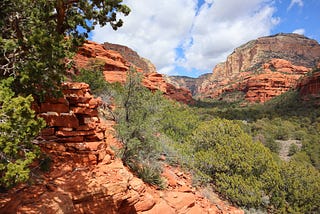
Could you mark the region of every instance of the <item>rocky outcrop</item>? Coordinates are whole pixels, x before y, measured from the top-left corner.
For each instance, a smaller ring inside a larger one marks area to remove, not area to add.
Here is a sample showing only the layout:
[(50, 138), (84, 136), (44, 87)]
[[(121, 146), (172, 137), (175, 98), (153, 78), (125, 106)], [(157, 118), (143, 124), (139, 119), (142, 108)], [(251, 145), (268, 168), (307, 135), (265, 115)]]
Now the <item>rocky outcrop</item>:
[(224, 76), (228, 76), (242, 72), (257, 72), (261, 68), (263, 64), (275, 58), (287, 60), (288, 61), (295, 65), (300, 65), (306, 67), (315, 67), (317, 62), (320, 58), (320, 46), (316, 40), (313, 40), (298, 34), (278, 34), (266, 37), (262, 37), (247, 43), (235, 49), (233, 53), (227, 57), (227, 61), (214, 68), (213, 74), (215, 77)]
[(105, 149), (105, 145), (104, 141), (106, 136), (105, 134), (106, 126), (101, 123), (98, 114), (98, 108), (102, 103), (101, 99), (93, 97), (90, 92), (89, 85), (84, 83), (69, 83), (71, 82), (62, 84), (62, 87), (64, 96), (60, 98), (49, 98), (44, 102), (39, 105), (36, 109), (39, 113), (38, 115), (46, 121), (47, 127), (42, 130), (40, 136), (46, 143), (41, 147), (49, 152), (59, 152), (61, 156), (66, 153), (68, 156), (72, 156), (74, 163), (91, 164), (96, 164), (105, 158), (106, 154), (104, 150)]
[(214, 202), (207, 199), (196, 189), (192, 186), (191, 175), (164, 163), (163, 178), (167, 180), (168, 186), (166, 190), (159, 191), (154, 187), (146, 184), (126, 168), (121, 161), (115, 157), (115, 153), (111, 148), (121, 146), (115, 137), (113, 126), (115, 122), (107, 111), (102, 109), (106, 117), (100, 119), (97, 108), (101, 105), (101, 100), (93, 97), (90, 93), (89, 86), (84, 83), (64, 83), (63, 89), (64, 96), (58, 99), (50, 99), (36, 107), (40, 117), (46, 119), (47, 127), (42, 132), (37, 141), (44, 153), (52, 159), (52, 165), (47, 173), (40, 172), (34, 168), (30, 178), (32, 182), (19, 185), (8, 192), (0, 194), (0, 213), (41, 213), (45, 214), (66, 213), (95, 213), (116, 214), (139, 213), (143, 214), (164, 213), (226, 213), (243, 214), (243, 211), (232, 206), (218, 198), (217, 194), (211, 193), (214, 198)]
[[(127, 75), (127, 71), (129, 70), (130, 66), (134, 66), (138, 72), (142, 72), (144, 77), (142, 82), (144, 86), (145, 86), (151, 90), (159, 90), (163, 92), (165, 96), (184, 103), (192, 103), (193, 101), (191, 93), (188, 89), (184, 88), (178, 88), (173, 85), (166, 82), (162, 74), (157, 73), (152, 69), (149, 68), (152, 67), (151, 63), (146, 63), (146, 66), (138, 67), (137, 68), (137, 64), (141, 66), (141, 63), (137, 63), (135, 59), (139, 56), (133, 51), (125, 46), (117, 45), (106, 43), (102, 45), (92, 42), (88, 41), (79, 49), (78, 54), (74, 58), (75, 64), (78, 69), (88, 67), (93, 62), (101, 64), (104, 74), (106, 81), (113, 83), (116, 82), (125, 83)], [(126, 55), (124, 56), (116, 51), (120, 51)], [(105, 49), (107, 48), (112, 48), (113, 50)], [(147, 60), (140, 59), (145, 62)], [(144, 69), (148, 69), (147, 73)], [(127, 55), (128, 59), (125, 57)]]
[(104, 44), (103, 42), (103, 47), (108, 50), (113, 50), (119, 53), (129, 62), (137, 67), (141, 68), (145, 73), (156, 73), (156, 67), (147, 59), (140, 57), (137, 53), (137, 52), (127, 47), (122, 45), (105, 42)]
[(238, 74), (228, 76), (223, 79), (222, 78), (218, 80), (214, 79), (203, 83), (200, 90), (202, 94), (206, 94), (206, 97), (213, 98), (228, 99), (232, 101), (244, 99), (249, 102), (265, 102), (293, 88), (297, 88), (298, 80), (311, 70), (310, 68), (292, 65), (291, 62), (281, 59), (273, 59), (266, 63), (265, 63), (259, 73), (246, 72), (242, 72)]
[(308, 101), (311, 99), (319, 99), (320, 97), (320, 64), (319, 62), (316, 68), (313, 72), (308, 75), (304, 77), (299, 81), (298, 88), (300, 96), (304, 101)]
[(227, 94), (234, 93), (250, 102), (264, 102), (288, 90), (297, 86), (297, 80), (311, 70), (310, 68), (315, 67), (320, 57), (320, 45), (314, 40), (309, 39), (303, 36), (295, 34), (277, 34), (277, 35), (259, 38), (239, 47), (227, 58), (226, 62), (218, 64), (214, 69), (212, 74), (208, 79), (203, 81), (202, 85), (199, 88), (200, 97), (221, 98), (228, 97)]

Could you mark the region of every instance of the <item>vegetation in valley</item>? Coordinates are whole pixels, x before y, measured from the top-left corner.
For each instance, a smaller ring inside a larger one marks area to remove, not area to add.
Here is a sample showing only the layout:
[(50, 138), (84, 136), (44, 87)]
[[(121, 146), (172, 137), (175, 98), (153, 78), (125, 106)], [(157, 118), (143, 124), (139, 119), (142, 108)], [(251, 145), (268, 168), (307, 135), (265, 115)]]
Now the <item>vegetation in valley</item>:
[[(239, 206), (249, 209), (264, 210), (270, 212), (310, 213), (319, 211), (319, 172), (318, 123), (314, 113), (315, 107), (308, 106), (309, 115), (303, 111), (307, 110), (297, 104), (297, 92), (290, 92), (263, 105), (255, 105), (244, 107), (239, 107), (238, 103), (231, 104), (214, 102), (191, 107), (165, 99), (159, 92), (153, 92), (141, 86), (141, 74), (131, 70), (124, 86), (103, 83), (104, 87), (103, 93), (110, 94), (115, 98), (116, 107), (115, 116), (117, 123), (116, 127), (119, 139), (123, 142), (123, 147), (120, 152), (120, 156), (126, 165), (145, 181), (163, 188), (165, 184), (161, 177), (161, 166), (160, 155), (165, 155), (167, 163), (179, 165), (194, 173), (194, 185), (209, 185), (222, 196)], [(286, 154), (289, 158), (284, 161), (279, 156), (281, 143), (292, 140), (301, 144), (291, 144)], [(83, 79), (91, 79), (98, 83), (98, 78), (91, 78), (86, 75), (98, 75), (87, 72)], [(281, 109), (279, 102), (284, 102), (288, 107)], [(89, 83), (95, 85), (94, 81)]]
[[(116, 122), (117, 137), (123, 144), (119, 152), (119, 156), (127, 166), (145, 181), (164, 189), (166, 185), (161, 176), (161, 165), (160, 156), (165, 156), (166, 161), (171, 164), (178, 164), (194, 174), (194, 185), (209, 185), (223, 197), (246, 209), (254, 209), (277, 213), (320, 213), (320, 134), (320, 110), (313, 102), (301, 102), (297, 91), (290, 91), (262, 105), (257, 104), (244, 107), (239, 102), (201, 101), (190, 107), (164, 98), (160, 92), (148, 90), (141, 85), (142, 75), (131, 68), (124, 85), (108, 83), (104, 81), (100, 63), (96, 61), (91, 63), (88, 69), (81, 70), (79, 75), (73, 78), (77, 81), (83, 81), (90, 84), (93, 92), (107, 103), (115, 105), (115, 111), (111, 113)], [(116, 13), (128, 14), (130, 10), (118, 0), (104, 4), (100, 1), (61, 1), (4, 0), (0, 4), (0, 60), (1, 64), (0, 91), (0, 187), (8, 187), (28, 179), (30, 170), (29, 165), (40, 153), (39, 148), (32, 142), (44, 125), (42, 120), (36, 118), (31, 106), (32, 102), (41, 100), (50, 95), (59, 95), (59, 87), (65, 77), (67, 68), (71, 65), (70, 58), (97, 22), (102, 25), (109, 24), (115, 29), (122, 25), (122, 21), (117, 19)], [(288, 145), (287, 150), (283, 153), (284, 144)], [(81, 26), (85, 31), (78, 31)], [(67, 9), (69, 13), (61, 13)]]

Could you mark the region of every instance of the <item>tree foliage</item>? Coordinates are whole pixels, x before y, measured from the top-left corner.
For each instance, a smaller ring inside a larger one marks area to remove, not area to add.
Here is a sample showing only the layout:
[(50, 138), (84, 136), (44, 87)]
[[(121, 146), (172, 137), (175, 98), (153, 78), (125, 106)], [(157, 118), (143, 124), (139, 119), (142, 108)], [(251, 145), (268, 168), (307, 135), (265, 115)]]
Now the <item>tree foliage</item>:
[[(281, 180), (279, 168), (273, 159), (271, 153), (260, 143), (254, 143), (249, 135), (246, 134), (240, 127), (240, 126), (232, 121), (217, 118), (201, 124), (195, 129), (190, 137), (189, 145), (193, 148), (189, 151), (193, 154), (194, 169), (199, 171), (206, 176), (206, 179), (210, 178), (215, 184), (220, 193), (239, 205), (250, 207), (270, 206), (271, 202), (278, 197), (277, 194)], [(269, 200), (262, 200), (266, 198)]]
[(159, 124), (160, 116), (163, 110), (164, 99), (160, 92), (153, 92), (141, 85), (141, 81), (142, 75), (131, 68), (128, 73), (126, 82), (123, 88), (119, 90), (115, 98), (117, 106), (116, 105), (117, 124), (116, 128), (118, 137), (123, 144), (123, 148), (121, 152), (121, 157), (125, 164), (129, 166), (133, 170), (145, 181), (162, 187), (161, 170), (157, 163), (158, 157), (160, 156), (161, 148), (157, 135), (159, 132)]
[(1, 80), (0, 89), (0, 134), (0, 173), (1, 177), (0, 182), (0, 186), (9, 186), (27, 180), (29, 175), (29, 170), (28, 166), (39, 154), (38, 147), (32, 143), (33, 138), (35, 137), (44, 126), (44, 122), (41, 120), (36, 120), (34, 111), (30, 107), (31, 103), (33, 100), (32, 96), (24, 97), (19, 96), (15, 98), (13, 91), (9, 88), (14, 78), (10, 78), (5, 80)]
[(71, 57), (97, 23), (103, 25), (109, 24), (115, 30), (123, 24), (122, 20), (117, 18), (117, 14), (121, 13), (125, 15), (129, 14), (130, 10), (126, 5), (122, 4), (122, 0), (96, 0), (92, 1), (82, 0), (1, 0), (0, 5), (0, 66), (1, 96), (0, 104), (1, 122), (0, 152), (1, 158), (1, 184), (10, 185), (27, 179), (29, 172), (28, 166), (38, 154), (38, 148), (32, 144), (32, 140), (39, 132), (43, 124), (41, 120), (36, 120), (35, 115), (30, 106), (34, 99), (38, 101), (48, 96), (58, 95), (61, 84), (65, 76), (67, 69), (72, 63)]
[(290, 213), (320, 213), (320, 178), (319, 180), (320, 172), (311, 165), (304, 162), (290, 161), (290, 162), (282, 164), (282, 168), (281, 172), (284, 182), (283, 191), (285, 194), (285, 200), (287, 204), (285, 207), (285, 212)]
[(5, 0), (0, 3), (1, 12), (0, 17), (0, 56), (1, 68), (0, 72), (2, 77), (15, 76), (15, 91), (25, 94), (32, 94), (42, 96), (54, 89), (58, 89), (66, 71), (66, 60), (76, 49), (87, 36), (89, 32), (93, 29), (95, 24), (106, 25), (108, 22), (115, 30), (123, 24), (122, 20), (117, 18), (117, 13), (129, 14), (130, 10), (126, 5), (121, 4), (122, 0), (103, 1), (103, 0), (94, 1), (78, 0), (55, 0), (51, 1), (41, 0), (37, 1), (29, 0)]

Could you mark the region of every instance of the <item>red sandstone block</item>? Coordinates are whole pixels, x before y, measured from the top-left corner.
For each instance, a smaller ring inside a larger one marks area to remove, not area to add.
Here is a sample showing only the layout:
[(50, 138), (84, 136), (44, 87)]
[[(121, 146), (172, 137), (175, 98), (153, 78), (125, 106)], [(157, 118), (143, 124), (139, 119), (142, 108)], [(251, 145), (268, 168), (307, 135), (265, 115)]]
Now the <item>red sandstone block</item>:
[(60, 130), (56, 132), (56, 135), (59, 137), (65, 137), (80, 136), (86, 136), (93, 135), (95, 134), (94, 130), (84, 131), (60, 131)]
[(76, 90), (85, 89), (89, 89), (89, 85), (87, 83), (79, 82), (66, 82), (62, 84), (63, 89), (71, 89)]
[(91, 109), (84, 107), (73, 107), (70, 109), (74, 112), (72, 113), (79, 114), (83, 114), (87, 115), (91, 117), (95, 117), (98, 116), (98, 110), (96, 109)]
[(83, 118), (84, 120), (84, 124), (86, 124), (100, 122), (99, 118), (97, 117), (85, 117)]
[(69, 111), (69, 107), (68, 103), (51, 103), (45, 102), (47, 103), (41, 103), (40, 108), (41, 113), (50, 112), (64, 113), (68, 113)]
[(81, 125), (77, 128), (77, 131), (84, 131), (95, 130), (97, 126), (97, 124), (95, 123), (87, 123), (89, 124)]
[(45, 120), (48, 126), (53, 126), (71, 128), (78, 128), (79, 126), (79, 122), (76, 116), (72, 113), (63, 113), (59, 114), (56, 112), (49, 112), (45, 113), (41, 113), (40, 116), (41, 117)]
[(85, 141), (91, 142), (94, 141), (102, 141), (105, 137), (104, 133), (102, 132), (96, 132), (92, 135), (89, 135), (85, 136)]
[(51, 136), (55, 134), (55, 129), (51, 127), (50, 129), (49, 127), (47, 128), (42, 129), (40, 135), (43, 136)]
[(68, 137), (60, 138), (56, 141), (60, 142), (82, 142), (84, 141), (84, 137), (82, 136), (71, 136), (73, 137)]
[(65, 89), (64, 88), (63, 93), (66, 97), (68, 101), (70, 97), (84, 97), (86, 92), (86, 90), (81, 90), (81, 89), (79, 90)]
[(106, 144), (105, 143), (100, 141), (101, 142), (86, 142), (85, 145), (86, 148), (91, 151), (95, 151), (99, 150), (103, 148), (105, 148)]
[(57, 130), (62, 131), (73, 131), (73, 128), (59, 127), (59, 129)]
[(68, 96), (67, 94), (67, 98), (70, 103), (71, 104), (75, 105), (81, 103), (89, 103), (89, 102), (91, 98), (92, 97), (77, 96), (78, 95)]
[(102, 104), (102, 102), (101, 98), (92, 98), (94, 99), (90, 99), (89, 104), (90, 108), (96, 108)]

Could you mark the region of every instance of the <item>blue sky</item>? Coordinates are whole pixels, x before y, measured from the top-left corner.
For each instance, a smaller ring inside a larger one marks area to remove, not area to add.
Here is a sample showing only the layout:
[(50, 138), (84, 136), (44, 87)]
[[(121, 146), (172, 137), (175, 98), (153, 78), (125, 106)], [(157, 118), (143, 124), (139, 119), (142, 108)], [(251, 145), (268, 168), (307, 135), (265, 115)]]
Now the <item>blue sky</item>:
[(124, 22), (124, 26), (116, 31), (112, 30), (110, 26), (98, 27), (92, 32), (91, 39), (99, 43), (108, 42), (125, 45), (137, 51), (139, 55), (148, 59), (157, 67), (158, 72), (170, 75), (182, 75), (196, 77), (202, 74), (211, 72), (217, 63), (225, 61), (226, 57), (237, 47), (253, 39), (282, 32), (302, 34), (310, 38), (320, 41), (320, 0), (315, 0), (160, 0), (123, 0), (132, 10), (130, 15), (122, 18)]

